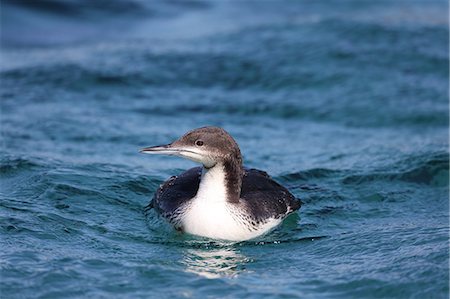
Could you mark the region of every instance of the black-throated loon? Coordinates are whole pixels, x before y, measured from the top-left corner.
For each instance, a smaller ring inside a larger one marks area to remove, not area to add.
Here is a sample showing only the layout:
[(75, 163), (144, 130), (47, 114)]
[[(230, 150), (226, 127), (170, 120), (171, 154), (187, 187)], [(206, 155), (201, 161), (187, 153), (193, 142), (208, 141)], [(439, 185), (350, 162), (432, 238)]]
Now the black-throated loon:
[(202, 164), (204, 166), (192, 168), (177, 176), (172, 177), (162, 184), (156, 192), (149, 206), (154, 209), (178, 230), (195, 235), (217, 239), (240, 241), (251, 239), (262, 235), (281, 223), (286, 216), (300, 208), (302, 202), (293, 196), (288, 190), (271, 179), (267, 173), (256, 169), (248, 169), (243, 167), (242, 158), (238, 144), (224, 129), (217, 127), (203, 127), (190, 131), (172, 143), (165, 145), (148, 147), (141, 149), (141, 153), (171, 155), (183, 157)]

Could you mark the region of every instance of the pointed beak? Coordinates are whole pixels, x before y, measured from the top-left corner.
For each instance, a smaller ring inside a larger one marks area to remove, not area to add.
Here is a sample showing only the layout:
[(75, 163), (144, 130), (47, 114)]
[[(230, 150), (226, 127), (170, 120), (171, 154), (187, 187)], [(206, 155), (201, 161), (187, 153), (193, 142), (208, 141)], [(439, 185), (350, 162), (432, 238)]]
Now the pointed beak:
[(142, 148), (140, 151), (140, 153), (151, 154), (155, 154), (174, 155), (179, 155), (182, 150), (174, 147), (173, 148), (171, 144), (169, 144), (165, 145), (153, 146)]
[(150, 154), (160, 154), (164, 155), (177, 156), (191, 160), (195, 162), (201, 163), (209, 168), (218, 163), (214, 159), (207, 155), (205, 155), (194, 148), (175, 145), (172, 145), (177, 142), (174, 143), (163, 145), (147, 147), (141, 149), (139, 153)]

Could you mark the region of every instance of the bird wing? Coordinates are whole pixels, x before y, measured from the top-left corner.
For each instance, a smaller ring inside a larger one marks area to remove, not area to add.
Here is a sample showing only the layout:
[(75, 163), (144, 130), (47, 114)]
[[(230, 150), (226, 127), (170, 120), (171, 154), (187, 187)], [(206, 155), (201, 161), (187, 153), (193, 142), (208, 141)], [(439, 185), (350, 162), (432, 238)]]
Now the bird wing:
[(202, 171), (201, 167), (195, 167), (186, 171), (180, 175), (171, 177), (160, 186), (156, 192), (148, 208), (153, 208), (163, 215), (171, 214), (175, 213), (177, 209), (193, 198), (196, 194), (198, 190)]
[(243, 179), (243, 183), (241, 193), (241, 199), (247, 207), (250, 214), (258, 221), (263, 221), (269, 218), (281, 218), (290, 213), (299, 209), (301, 205), (301, 201), (293, 196), (287, 189), (276, 182), (265, 172), (257, 169), (246, 169)]

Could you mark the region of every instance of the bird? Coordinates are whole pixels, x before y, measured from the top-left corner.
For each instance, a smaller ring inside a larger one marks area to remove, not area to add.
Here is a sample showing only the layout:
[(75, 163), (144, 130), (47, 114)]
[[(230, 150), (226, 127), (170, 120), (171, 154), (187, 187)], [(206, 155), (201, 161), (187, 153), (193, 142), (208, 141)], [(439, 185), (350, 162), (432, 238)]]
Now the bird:
[(154, 209), (158, 215), (169, 222), (176, 230), (189, 234), (212, 239), (235, 241), (243, 241), (262, 236), (276, 227), (290, 214), (298, 210), (301, 206), (301, 200), (292, 195), (287, 189), (275, 181), (264, 171), (243, 167), (243, 161), (239, 146), (232, 136), (222, 128), (213, 126), (207, 126), (191, 130), (175, 141), (168, 144), (142, 148), (139, 152), (147, 154), (158, 154), (182, 157), (201, 164), (167, 180), (158, 188), (147, 209)]

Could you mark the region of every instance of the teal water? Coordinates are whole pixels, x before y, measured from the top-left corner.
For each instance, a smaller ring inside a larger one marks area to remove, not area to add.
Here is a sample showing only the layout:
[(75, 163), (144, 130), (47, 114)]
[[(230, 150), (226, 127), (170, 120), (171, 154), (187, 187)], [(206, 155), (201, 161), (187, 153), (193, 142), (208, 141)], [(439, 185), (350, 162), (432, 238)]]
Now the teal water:
[[(1, 241), (0, 298), (449, 298), (449, 204), (448, 3), (444, 1), (253, 1), (241, 2), (187, 1), (152, 2), (125, 0), (113, 2), (65, 1), (8, 1), (2, 2), (0, 219)], [(237, 243), (223, 242), (178, 234), (164, 227), (154, 227), (154, 215), (144, 215), (144, 208), (161, 182), (195, 164), (171, 157), (151, 157), (137, 153), (144, 146), (168, 143), (190, 129), (205, 125), (223, 126), (239, 142), (246, 166), (265, 170), (305, 203), (299, 212), (287, 218), (281, 227), (260, 239)]]

